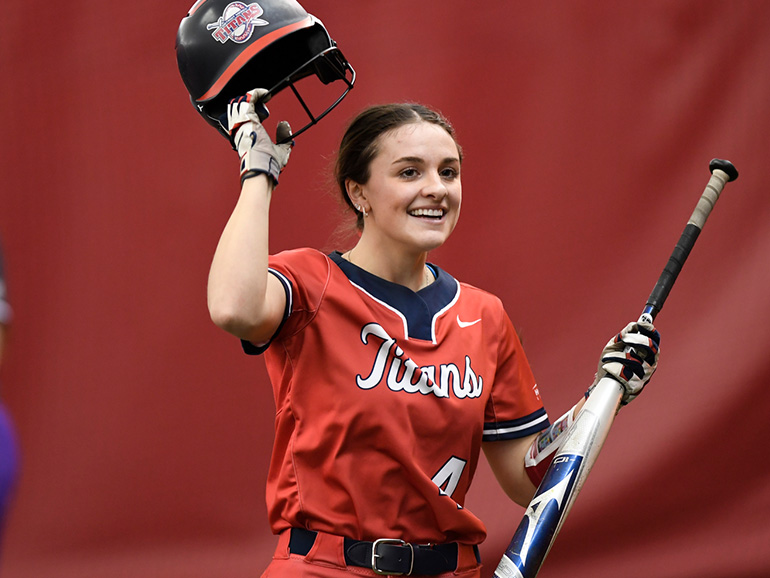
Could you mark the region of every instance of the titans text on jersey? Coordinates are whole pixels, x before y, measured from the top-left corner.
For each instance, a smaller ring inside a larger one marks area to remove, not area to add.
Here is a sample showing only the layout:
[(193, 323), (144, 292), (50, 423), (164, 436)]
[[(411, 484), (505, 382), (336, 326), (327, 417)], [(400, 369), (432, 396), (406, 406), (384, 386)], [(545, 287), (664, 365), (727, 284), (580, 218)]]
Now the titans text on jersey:
[(361, 341), (368, 345), (370, 338), (381, 342), (368, 376), (364, 378), (360, 374), (356, 378), (356, 384), (363, 389), (370, 389), (385, 381), (388, 388), (393, 391), (402, 391), (409, 393), (433, 394), (440, 398), (448, 398), (450, 390), (459, 399), (480, 397), (483, 387), (483, 379), (472, 371), (470, 357), (466, 356), (463, 375), (455, 363), (442, 364), (438, 366), (439, 374), (438, 381), (436, 377), (436, 366), (420, 367), (410, 358), (404, 358), (404, 350), (397, 345), (397, 341), (393, 338), (377, 323), (369, 323), (361, 330)]

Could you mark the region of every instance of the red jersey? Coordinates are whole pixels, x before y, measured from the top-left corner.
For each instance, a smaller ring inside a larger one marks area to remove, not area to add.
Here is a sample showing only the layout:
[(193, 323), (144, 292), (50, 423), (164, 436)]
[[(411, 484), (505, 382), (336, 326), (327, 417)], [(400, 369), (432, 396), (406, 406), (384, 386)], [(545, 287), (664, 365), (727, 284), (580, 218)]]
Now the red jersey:
[(264, 353), (276, 403), (276, 433), (267, 484), (267, 498), (270, 525), (275, 534), (294, 526), (359, 539), (398, 538), (417, 543), (481, 543), (486, 535), (484, 524), (462, 505), (478, 462), (481, 442), (524, 437), (549, 426), (533, 375), (516, 333), (498, 297), (458, 281), (436, 266), (430, 265), (437, 280), (416, 293), (403, 286), (385, 281), (346, 261), (337, 253), (327, 256), (311, 248), (284, 252), (270, 258), (270, 270), (284, 285), (288, 297), (285, 320), (270, 343), (260, 348), (244, 342), (246, 353)]

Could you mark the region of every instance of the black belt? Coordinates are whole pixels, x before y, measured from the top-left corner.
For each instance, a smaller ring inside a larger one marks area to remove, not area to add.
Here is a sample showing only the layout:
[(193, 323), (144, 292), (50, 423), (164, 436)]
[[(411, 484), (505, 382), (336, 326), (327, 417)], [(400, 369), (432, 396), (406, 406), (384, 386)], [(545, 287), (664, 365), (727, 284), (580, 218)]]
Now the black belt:
[[(437, 575), (458, 569), (458, 543), (417, 545), (408, 543), (399, 539), (379, 539), (373, 542), (355, 540), (344, 537), (344, 550), (346, 563), (350, 566), (370, 568), (378, 574), (389, 575)], [(315, 541), (317, 532), (292, 527), (290, 534), (289, 551), (294, 554), (307, 555)], [(477, 562), (479, 562), (478, 548), (474, 546)]]

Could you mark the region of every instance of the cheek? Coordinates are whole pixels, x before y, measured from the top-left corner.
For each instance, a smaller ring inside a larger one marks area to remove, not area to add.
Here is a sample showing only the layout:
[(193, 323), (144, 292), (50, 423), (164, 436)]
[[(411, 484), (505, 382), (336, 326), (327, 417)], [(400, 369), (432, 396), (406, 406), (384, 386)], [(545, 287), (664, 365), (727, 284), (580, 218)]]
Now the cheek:
[(455, 227), (459, 221), (460, 213), (461, 213), (460, 209), (460, 205), (458, 205), (454, 215), (454, 217), (452, 225), (452, 229), (453, 231)]
[(460, 185), (458, 183), (458, 186), (456, 190), (453, 195), (454, 201), (456, 205), (458, 212), (462, 204), (462, 189)]
[(455, 205), (454, 216), (453, 229), (458, 221), (460, 216), (462, 203), (462, 195), (460, 190), (454, 199)]

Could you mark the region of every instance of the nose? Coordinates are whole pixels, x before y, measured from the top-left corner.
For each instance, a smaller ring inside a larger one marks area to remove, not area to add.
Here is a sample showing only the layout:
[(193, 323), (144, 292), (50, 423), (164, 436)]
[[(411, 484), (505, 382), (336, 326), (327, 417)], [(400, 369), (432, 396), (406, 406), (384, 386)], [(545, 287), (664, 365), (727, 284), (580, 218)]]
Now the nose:
[(446, 184), (439, 173), (435, 171), (428, 172), (428, 174), (421, 192), (424, 196), (440, 200), (448, 195)]

